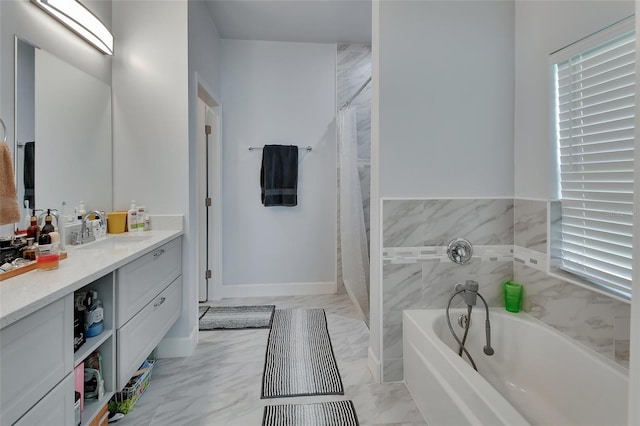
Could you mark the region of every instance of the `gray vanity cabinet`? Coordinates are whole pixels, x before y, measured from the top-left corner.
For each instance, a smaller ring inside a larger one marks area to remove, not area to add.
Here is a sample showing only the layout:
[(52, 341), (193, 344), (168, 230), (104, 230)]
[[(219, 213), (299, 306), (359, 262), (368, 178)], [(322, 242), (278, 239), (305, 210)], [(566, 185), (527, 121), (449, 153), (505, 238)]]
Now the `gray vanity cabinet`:
[[(160, 342), (182, 312), (182, 238), (177, 237), (152, 250), (140, 250), (141, 255), (121, 266), (112, 268), (102, 276), (79, 288), (79, 281), (71, 282), (60, 298), (37, 309), (0, 330), (0, 425), (74, 425), (74, 368), (81, 363), (96, 349), (101, 353), (105, 394), (99, 401), (85, 401), (82, 424), (90, 424), (115, 392), (122, 389), (146, 358)], [(104, 330), (100, 335), (90, 338), (74, 353), (73, 346), (73, 321), (74, 289), (80, 291), (97, 290), (104, 309)]]
[(160, 341), (179, 316), (182, 308), (182, 278), (181, 274), (182, 262), (181, 238), (177, 238), (133, 261), (117, 270), (116, 277), (116, 291), (118, 303), (116, 305), (117, 340), (118, 344), (117, 355), (117, 389), (123, 388), (130, 378)]
[[(11, 425), (31, 409), (66, 377), (73, 379), (73, 295), (67, 295), (19, 320), (0, 331), (0, 425)], [(51, 402), (51, 398), (65, 402), (67, 397), (73, 398), (73, 391), (60, 400), (60, 393), (51, 396), (47, 402)], [(71, 415), (73, 415), (73, 400), (71, 400)], [(38, 419), (37, 413), (32, 418)]]

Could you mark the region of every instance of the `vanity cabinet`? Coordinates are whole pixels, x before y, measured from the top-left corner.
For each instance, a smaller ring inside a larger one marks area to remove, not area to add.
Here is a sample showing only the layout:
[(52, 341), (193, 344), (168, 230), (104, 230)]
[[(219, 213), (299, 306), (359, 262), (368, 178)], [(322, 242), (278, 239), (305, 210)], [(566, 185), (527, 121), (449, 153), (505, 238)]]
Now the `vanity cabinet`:
[(117, 336), (118, 345), (117, 376), (117, 385), (119, 389), (123, 388), (180, 315), (182, 306), (182, 283), (181, 268), (182, 262), (181, 237), (154, 250), (117, 270), (117, 321), (118, 325)]
[[(106, 405), (116, 391), (121, 390), (179, 317), (182, 310), (182, 239), (178, 235), (154, 250), (141, 249), (138, 256), (130, 256), (131, 260), (107, 270), (98, 278), (79, 288), (76, 284), (69, 284), (69, 292), (0, 329), (0, 425), (75, 425), (74, 416), (75, 368), (85, 361), (96, 349), (102, 356), (102, 376), (105, 392), (100, 400), (85, 400), (81, 425), (106, 424)], [(74, 293), (96, 290), (104, 311), (102, 333), (85, 341), (74, 354)]]
[(48, 404), (54, 396), (47, 398), (47, 394), (68, 376), (72, 377), (73, 365), (73, 295), (68, 295), (0, 330), (0, 425), (11, 425), (31, 409), (44, 397)]
[(15, 426), (31, 426), (54, 425), (74, 425), (75, 414), (74, 407), (74, 383), (73, 374), (68, 374), (64, 380), (55, 387), (22, 417), (15, 424)]
[(85, 398), (84, 403), (84, 409), (81, 417), (83, 425), (89, 425), (97, 418), (116, 390), (115, 385), (116, 358), (115, 327), (115, 274), (111, 272), (82, 288), (77, 292), (87, 292), (93, 290), (97, 291), (98, 299), (102, 302), (104, 315), (103, 320), (104, 329), (98, 336), (87, 338), (85, 343), (74, 353), (74, 369), (85, 361), (95, 350), (102, 355), (101, 372), (104, 383), (104, 395), (101, 399), (89, 400)]
[(162, 291), (181, 274), (182, 261), (181, 250), (181, 238), (177, 238), (118, 269), (116, 273), (117, 279), (117, 328), (124, 326), (129, 320), (146, 306)]

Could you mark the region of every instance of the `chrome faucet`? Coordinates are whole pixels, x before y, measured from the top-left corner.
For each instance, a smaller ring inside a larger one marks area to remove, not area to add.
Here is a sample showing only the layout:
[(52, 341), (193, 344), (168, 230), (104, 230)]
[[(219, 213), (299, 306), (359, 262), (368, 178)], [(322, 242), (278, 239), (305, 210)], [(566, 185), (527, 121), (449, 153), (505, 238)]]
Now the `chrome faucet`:
[(95, 235), (90, 227), (89, 229), (86, 224), (92, 214), (95, 214), (98, 219), (100, 220), (102, 225), (105, 225), (104, 217), (99, 211), (95, 210), (86, 213), (82, 218), (80, 234), (77, 239), (77, 244), (83, 244), (89, 242), (95, 241)]

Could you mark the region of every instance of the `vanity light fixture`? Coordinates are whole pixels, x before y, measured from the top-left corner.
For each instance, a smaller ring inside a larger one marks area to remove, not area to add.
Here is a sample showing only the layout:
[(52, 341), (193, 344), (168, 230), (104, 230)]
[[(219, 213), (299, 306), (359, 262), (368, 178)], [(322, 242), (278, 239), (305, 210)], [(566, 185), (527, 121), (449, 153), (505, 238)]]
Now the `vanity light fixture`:
[(113, 36), (107, 27), (88, 9), (76, 0), (30, 0), (40, 7), (100, 51), (108, 55), (113, 55)]

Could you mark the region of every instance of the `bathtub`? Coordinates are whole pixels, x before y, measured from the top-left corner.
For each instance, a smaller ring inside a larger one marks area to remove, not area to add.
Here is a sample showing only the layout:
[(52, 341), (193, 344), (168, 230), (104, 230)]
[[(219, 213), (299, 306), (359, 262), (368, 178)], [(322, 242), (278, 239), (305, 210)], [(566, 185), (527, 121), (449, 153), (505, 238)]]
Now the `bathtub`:
[[(478, 307), (473, 310), (471, 326), (466, 346), (474, 359), (480, 373), (474, 371), (470, 364), (457, 355), (457, 346), (447, 327), (445, 310), (410, 310), (403, 313), (404, 378), (407, 385), (426, 421), (430, 425), (593, 425), (626, 425), (628, 399), (628, 370), (562, 335), (554, 329), (524, 313), (513, 314), (500, 309), (490, 311), (492, 344), (496, 354), (490, 357), (484, 355), (482, 349), (485, 344), (485, 310)], [(461, 339), (463, 330), (457, 323), (458, 315), (467, 311), (453, 308), (450, 312), (453, 328)]]

